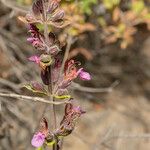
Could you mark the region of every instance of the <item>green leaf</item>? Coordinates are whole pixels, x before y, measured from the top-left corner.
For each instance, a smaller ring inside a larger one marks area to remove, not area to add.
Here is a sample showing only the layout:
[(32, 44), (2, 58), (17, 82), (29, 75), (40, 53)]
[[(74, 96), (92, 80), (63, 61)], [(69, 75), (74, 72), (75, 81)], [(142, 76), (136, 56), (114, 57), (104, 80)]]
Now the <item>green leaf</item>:
[(71, 98), (71, 96), (69, 95), (64, 95), (58, 96), (60, 95), (54, 95), (53, 97), (57, 99), (62, 99), (62, 100)]
[(30, 83), (26, 85), (22, 86), (24, 87), (30, 91), (32, 91), (34, 93), (43, 94), (44, 95), (48, 95), (47, 91), (42, 84), (35, 82), (31, 82), (33, 83)]
[(55, 144), (55, 140), (54, 140), (50, 142), (45, 143), (47, 144), (47, 146), (51, 146)]
[(43, 147), (40, 147), (35, 150), (44, 150)]

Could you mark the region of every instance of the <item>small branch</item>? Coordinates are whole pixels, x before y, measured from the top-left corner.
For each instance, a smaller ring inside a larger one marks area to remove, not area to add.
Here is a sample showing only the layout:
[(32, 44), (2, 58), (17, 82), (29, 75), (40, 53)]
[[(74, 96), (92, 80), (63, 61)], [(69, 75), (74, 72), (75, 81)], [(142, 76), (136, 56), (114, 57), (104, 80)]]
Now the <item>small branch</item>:
[(11, 88), (12, 89), (16, 92), (19, 93), (20, 91), (20, 90), (16, 84), (12, 82), (2, 78), (0, 78), (0, 84), (4, 85)]
[[(43, 16), (44, 24), (43, 22), (44, 26), (44, 36), (46, 41), (46, 45), (49, 46), (50, 46), (49, 43), (49, 34), (47, 22), (46, 23), (47, 19), (46, 8), (44, 1), (43, 0), (43, 5), (44, 11)], [(52, 97), (50, 98), (52, 103), (53, 103), (52, 106), (52, 112), (54, 129), (55, 131), (57, 128), (57, 120), (56, 111), (55, 104), (54, 106), (55, 101), (54, 97)], [(49, 94), (51, 94), (52, 96), (53, 92), (53, 86), (52, 75), (53, 69), (52, 64), (49, 68), (48, 66), (49, 78), (49, 83), (48, 88)], [(57, 146), (58, 142), (55, 138), (55, 142), (57, 143), (54, 144), (52, 149), (55, 150), (57, 150)]]
[(37, 97), (33, 97), (29, 96), (21, 95), (10, 93), (0, 93), (0, 97), (5, 97), (16, 98), (22, 100), (29, 100), (33, 101), (37, 102), (35, 101), (49, 104), (58, 105), (60, 105), (66, 103), (68, 103), (68, 99), (67, 101), (59, 102), (55, 102), (47, 100), (43, 98)]
[[(71, 36), (69, 36), (67, 41), (67, 45), (64, 56), (63, 60), (59, 74), (59, 77), (57, 78), (61, 78), (60, 77), (63, 73), (64, 68), (66, 60), (68, 59), (70, 49), (73, 42), (73, 37)], [(57, 85), (55, 85), (54, 88), (53, 92), (54, 90), (54, 94), (55, 93), (57, 89)]]
[(112, 92), (113, 88), (114, 88), (121, 82), (118, 81), (116, 81), (113, 83), (112, 84), (110, 87), (106, 88), (94, 88), (81, 86), (80, 84), (74, 82), (72, 83), (72, 87), (71, 88), (75, 90), (86, 92), (93, 93), (108, 92)]
[(61, 68), (60, 73), (61, 75), (64, 69), (65, 63), (68, 58), (69, 53), (73, 40), (72, 36), (69, 36), (67, 41), (67, 45), (64, 57)]

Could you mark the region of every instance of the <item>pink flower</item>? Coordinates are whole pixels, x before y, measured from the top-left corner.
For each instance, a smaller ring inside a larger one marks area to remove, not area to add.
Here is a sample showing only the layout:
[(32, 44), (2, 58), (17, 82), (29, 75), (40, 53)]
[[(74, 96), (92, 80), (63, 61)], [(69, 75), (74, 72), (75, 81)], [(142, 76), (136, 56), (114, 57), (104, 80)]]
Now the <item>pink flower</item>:
[(81, 69), (78, 70), (78, 74), (81, 80), (91, 80), (91, 75), (87, 72), (84, 71), (82, 67)]
[(34, 135), (31, 141), (32, 146), (36, 147), (37, 148), (42, 146), (45, 140), (45, 135), (40, 132), (39, 132), (35, 134)]
[(85, 113), (87, 113), (83, 110), (82, 110), (80, 106), (74, 106), (73, 109), (73, 111), (81, 115)]
[(34, 39), (36, 38), (31, 37), (27, 38), (27, 41), (31, 43), (32, 43), (36, 40)]
[(40, 62), (40, 57), (39, 57), (35, 55), (32, 56), (28, 58), (28, 59), (33, 62), (35, 62), (37, 64), (41, 63)]

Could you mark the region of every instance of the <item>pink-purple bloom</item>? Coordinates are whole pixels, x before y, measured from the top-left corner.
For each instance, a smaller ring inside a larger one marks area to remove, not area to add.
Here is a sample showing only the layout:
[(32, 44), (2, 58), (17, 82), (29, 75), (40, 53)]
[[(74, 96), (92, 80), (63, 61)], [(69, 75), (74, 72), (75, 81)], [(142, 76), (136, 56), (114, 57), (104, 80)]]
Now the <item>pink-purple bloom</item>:
[(37, 63), (35, 64), (38, 64), (40, 63), (40, 57), (36, 55), (34, 55), (28, 58), (30, 61)]
[(42, 146), (45, 140), (45, 135), (43, 133), (39, 132), (35, 134), (34, 135), (31, 141), (32, 146), (36, 147), (37, 148)]
[(56, 133), (54, 133), (58, 136), (69, 136), (67, 135), (71, 134), (75, 127), (76, 122), (80, 117), (81, 115), (85, 113), (85, 111), (80, 108), (82, 107), (73, 105), (73, 103), (68, 103), (67, 105), (66, 103), (65, 110), (65, 114), (60, 124), (60, 128), (56, 130)]
[(85, 113), (87, 113), (83, 110), (82, 110), (80, 106), (74, 106), (73, 109), (73, 111), (81, 115)]
[(81, 80), (91, 80), (91, 75), (87, 72), (84, 71), (82, 67), (80, 70), (79, 68), (78, 74)]
[(27, 41), (31, 43), (32, 43), (36, 40), (34, 39), (36, 38), (31, 37), (27, 38)]
[(72, 82), (75, 79), (79, 77), (82, 80), (91, 80), (91, 75), (87, 72), (85, 72), (83, 68), (79, 68), (80, 62), (73, 60), (66, 60), (63, 62), (61, 54), (58, 54), (61, 50), (63, 46), (54, 33), (47, 31), (44, 33), (40, 31), (37, 27), (36, 23), (39, 23), (49, 25), (56, 27), (61, 27), (66, 26), (64, 17), (65, 14), (64, 11), (59, 8), (59, 2), (62, 0), (35, 0), (33, 3), (31, 12), (27, 14), (25, 18), (21, 18), (24, 22), (29, 23), (29, 30), (30, 36), (27, 40), (33, 47), (40, 51), (39, 55), (34, 55), (28, 58), (28, 60), (34, 62), (40, 67), (41, 71), (41, 77), (43, 84), (37, 83), (39, 82), (32, 82), (24, 87), (35, 93), (35, 92), (43, 95), (50, 96), (45, 88), (44, 84), (48, 86), (53, 85), (52, 89), (48, 89), (52, 92), (52, 97), (60, 99), (64, 99), (68, 101), (65, 107), (65, 113), (63, 117), (59, 127), (53, 130), (49, 130), (47, 118), (42, 118), (40, 122), (38, 131), (33, 135), (31, 142), (32, 146), (39, 149), (46, 148), (44, 147), (54, 144), (56, 145), (52, 149), (61, 149), (61, 141), (60, 136), (67, 136), (72, 133), (75, 127), (76, 122), (85, 111), (79, 106), (75, 106), (72, 101), (74, 101), (72, 97), (69, 93), (68, 87)]
[(38, 38), (30, 37), (26, 39), (28, 40), (27, 41), (33, 45), (33, 47), (38, 48), (41, 50), (44, 50), (44, 46), (43, 42)]

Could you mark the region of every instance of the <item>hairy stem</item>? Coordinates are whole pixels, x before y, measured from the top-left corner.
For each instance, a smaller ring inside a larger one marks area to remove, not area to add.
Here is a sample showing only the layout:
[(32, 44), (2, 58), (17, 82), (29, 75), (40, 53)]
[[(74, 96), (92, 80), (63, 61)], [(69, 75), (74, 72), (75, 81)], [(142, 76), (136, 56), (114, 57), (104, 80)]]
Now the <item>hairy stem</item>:
[[(59, 78), (58, 76), (59, 79), (62, 73), (63, 74), (64, 69), (66, 60), (68, 59), (69, 52), (73, 41), (73, 37), (69, 35), (68, 38), (67, 42), (67, 46), (65, 52), (63, 60), (59, 74)], [(58, 87), (57, 86), (56, 84), (54, 88), (54, 94), (56, 92)]]
[(67, 41), (67, 45), (64, 57), (61, 68), (60, 73), (61, 75), (64, 69), (65, 63), (68, 58), (70, 47), (71, 49), (72, 41), (73, 41), (72, 36), (69, 36)]
[[(59, 75), (60, 78), (60, 75), (63, 73), (64, 69), (66, 60), (67, 61), (70, 49), (73, 41), (73, 37), (71, 36), (69, 36), (67, 41), (67, 45), (65, 53), (61, 67)], [(60, 141), (60, 150), (64, 149), (63, 148), (63, 138), (61, 138)], [(55, 89), (54, 88), (54, 90), (55, 90)]]
[[(52, 74), (52, 69), (53, 69), (51, 65), (49, 68), (48, 66), (48, 70), (49, 74), (48, 73), (49, 77), (49, 82), (50, 84), (48, 86), (48, 90), (50, 95), (53, 95), (53, 89)], [(55, 105), (52, 105), (53, 124), (55, 126), (53, 128), (54, 130), (57, 129), (57, 123), (56, 114), (56, 110)], [(47, 38), (49, 38), (48, 35), (49, 34), (48, 30), (48, 26), (45, 20), (44, 25), (44, 34), (45, 40), (47, 45), (49, 46), (49, 42), (48, 44), (49, 39)], [(57, 142), (56, 140), (56, 144), (53, 145), (53, 150), (57, 150)], [(53, 102), (56, 100), (52, 97), (51, 101)]]

